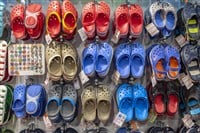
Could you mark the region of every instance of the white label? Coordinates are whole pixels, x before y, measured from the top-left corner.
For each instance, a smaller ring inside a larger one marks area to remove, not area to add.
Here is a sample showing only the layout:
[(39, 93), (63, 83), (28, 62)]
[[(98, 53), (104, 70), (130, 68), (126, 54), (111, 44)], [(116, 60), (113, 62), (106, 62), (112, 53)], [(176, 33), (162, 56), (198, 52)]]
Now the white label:
[(49, 84), (49, 76), (48, 72), (45, 80), (44, 82), (46, 86), (47, 85)]
[(189, 90), (193, 85), (192, 81), (189, 75), (186, 75), (186, 76), (182, 78), (182, 80), (186, 88)]
[(125, 121), (127, 116), (124, 114), (120, 112), (118, 112), (118, 113), (113, 121), (113, 125), (114, 124), (119, 127), (121, 127)]
[(182, 117), (182, 120), (184, 124), (185, 127), (190, 128), (194, 125), (194, 122), (192, 120), (190, 115), (186, 114), (186, 116), (185, 114), (183, 119)]
[(43, 116), (43, 120), (45, 124), (46, 128), (51, 128), (52, 126), (52, 124), (47, 115), (46, 114)]
[(182, 48), (186, 43), (186, 38), (182, 35), (180, 35), (175, 38), (175, 39), (178, 45)]
[(89, 81), (89, 79), (87, 75), (86, 76), (83, 70), (79, 73), (79, 77), (82, 85), (83, 85)]
[(152, 37), (153, 37), (159, 33), (159, 31), (156, 26), (152, 23), (149, 24), (145, 27), (148, 32), (151, 36)]
[(111, 41), (115, 44), (117, 44), (120, 38), (119, 37), (120, 33), (121, 32), (116, 29), (115, 33), (111, 39)]
[(82, 28), (78, 30), (79, 35), (82, 41), (83, 41), (87, 40), (87, 36), (85, 32), (83, 26)]
[(74, 87), (76, 90), (80, 89), (80, 82), (78, 78), (77, 78), (75, 79), (74, 80)]
[(179, 73), (178, 79), (181, 85), (181, 86), (185, 86), (183, 80), (182, 81), (183, 77), (187, 76), (183, 73), (181, 73), (180, 75)]
[(13, 30), (11, 33), (11, 43), (16, 43), (16, 39), (13, 33)]
[(47, 44), (49, 45), (52, 41), (52, 39), (50, 35), (48, 33), (46, 36), (45, 34), (45, 39)]
[(157, 83), (154, 73), (151, 77), (152, 87), (156, 87), (155, 86)]
[(117, 71), (115, 71), (112, 76), (112, 80), (115, 84), (116, 86), (119, 82), (120, 76), (120, 73)]

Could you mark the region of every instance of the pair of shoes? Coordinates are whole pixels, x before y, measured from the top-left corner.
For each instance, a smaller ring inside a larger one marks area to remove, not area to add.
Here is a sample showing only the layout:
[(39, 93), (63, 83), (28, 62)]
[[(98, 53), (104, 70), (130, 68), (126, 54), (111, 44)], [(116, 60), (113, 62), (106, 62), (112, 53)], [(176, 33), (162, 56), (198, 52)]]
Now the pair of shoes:
[(83, 117), (86, 121), (91, 122), (95, 120), (96, 118), (96, 113), (100, 121), (105, 122), (110, 118), (111, 111), (112, 105), (112, 98), (111, 93), (108, 86), (104, 85), (98, 85), (97, 89), (95, 88), (91, 85), (85, 87), (81, 95), (82, 109)]
[(184, 46), (181, 50), (181, 55), (182, 61), (185, 67), (187, 72), (191, 78), (194, 82), (199, 82), (200, 80), (200, 64), (199, 66), (200, 62), (200, 46), (196, 45), (197, 46), (190, 45), (192, 44), (188, 44)]
[(154, 24), (161, 32), (164, 37), (166, 37), (170, 36), (172, 31), (175, 29), (177, 20), (177, 16), (176, 11), (174, 7), (171, 3), (165, 2), (155, 2), (149, 7), (149, 11), (151, 18), (151, 19)]
[(11, 112), (11, 107), (13, 99), (13, 90), (12, 86), (8, 85), (0, 85), (0, 92), (1, 96), (0, 103), (1, 108), (0, 111), (0, 124), (1, 126), (4, 125), (10, 120), (12, 111)]
[(13, 100), (12, 109), (17, 117), (19, 118), (23, 118), (26, 117), (26, 114), (30, 115), (34, 117), (38, 117), (43, 116), (44, 112), (45, 112), (45, 108), (44, 108), (46, 104), (46, 92), (43, 86), (39, 84), (28, 85), (18, 84), (20, 85), (16, 85), (14, 89)]
[(59, 122), (63, 119), (65, 121), (72, 121), (75, 117), (76, 108), (77, 100), (77, 93), (73, 86), (69, 84), (67, 84), (62, 87), (59, 85), (54, 85), (49, 89), (48, 100), (46, 108), (46, 112), (50, 120), (54, 122), (54, 123), (58, 123)]
[(168, 116), (173, 116), (178, 112), (179, 104), (179, 86), (174, 83), (159, 83), (153, 88), (151, 88), (150, 92), (151, 92), (153, 107), (155, 111), (158, 115), (164, 115), (166, 112)]
[[(59, 1), (55, 0), (54, 0), (50, 2), (48, 6), (46, 18), (46, 30), (49, 35), (53, 38), (54, 38), (58, 37), (61, 31), (62, 30), (65, 38), (69, 39), (73, 38), (73, 34), (74, 35), (76, 30), (78, 17), (78, 13), (75, 7), (71, 1), (69, 0), (65, 0), (62, 2), (62, 6), (61, 6)], [(62, 29), (61, 28), (62, 26)]]
[(114, 24), (116, 29), (115, 30), (119, 32), (119, 37), (126, 37), (130, 31), (131, 36), (136, 37), (136, 38), (140, 36), (143, 30), (143, 10), (141, 6), (137, 4), (133, 4), (127, 5), (128, 4), (123, 4), (119, 6), (118, 6), (115, 11), (114, 16)]
[(127, 43), (121, 44), (116, 48), (115, 53), (115, 65), (117, 70), (120, 74), (120, 77), (123, 78), (128, 78), (130, 76), (130, 72), (134, 78), (138, 78), (142, 77), (144, 73), (145, 63), (145, 49), (142, 44), (141, 44), (138, 42), (134, 42), (133, 44), (129, 44)]
[(180, 55), (178, 49), (170, 45), (168, 45), (164, 46), (160, 44), (156, 44), (151, 50), (149, 54), (150, 63), (151, 65), (153, 74), (157, 80), (164, 80), (166, 76), (166, 74), (169, 79), (177, 79), (179, 72), (181, 68), (180, 61)]
[(147, 132), (148, 133), (176, 133), (173, 128), (169, 127), (162, 127), (164, 128), (160, 127), (156, 127), (154, 126), (150, 128), (149, 128)]
[(196, 124), (194, 125), (190, 128), (185, 127), (184, 125), (180, 128), (178, 133), (199, 133), (200, 129), (200, 126)]
[(46, 61), (47, 65), (48, 73), (50, 77), (53, 81), (57, 81), (61, 79), (61, 76), (63, 76), (65, 80), (70, 81), (72, 81), (75, 77), (77, 73), (78, 69), (78, 57), (76, 49), (69, 43), (57, 44), (56, 43), (58, 42), (53, 42), (47, 46), (46, 51)]
[(88, 37), (90, 39), (95, 37), (95, 30), (97, 34), (97, 35), (102, 38), (106, 37), (108, 33), (109, 29), (110, 21), (110, 8), (108, 4), (104, 1), (99, 1), (98, 3), (90, 2), (85, 5), (82, 10), (82, 25), (86, 34)]
[(101, 77), (105, 77), (108, 73), (111, 65), (113, 54), (113, 50), (110, 44), (109, 44), (105, 42), (100, 44), (94, 43), (89, 44), (83, 51), (82, 54), (82, 68), (85, 74), (90, 77), (95, 75), (95, 71)]
[(147, 92), (145, 88), (140, 84), (131, 85), (129, 84), (121, 84), (118, 88), (116, 92), (117, 105), (118, 105), (119, 112), (120, 112), (126, 115), (126, 122), (128, 122), (133, 119), (140, 121), (145, 121), (147, 118), (148, 117), (149, 103)]
[(34, 4), (32, 3), (26, 6), (28, 7), (26, 7), (22, 4), (18, 4), (13, 7), (10, 14), (11, 22), (11, 28), (16, 39), (27, 39), (29, 34), (29, 36), (32, 39), (37, 39), (41, 36), (43, 32), (44, 22), (45, 17), (43, 13), (42, 12), (42, 6), (39, 4)]
[(196, 4), (193, 4), (189, 2), (187, 2), (184, 6), (182, 12), (181, 17), (182, 15), (182, 20), (185, 24), (186, 31), (189, 37), (189, 39), (194, 40), (198, 40), (200, 37), (199, 25), (200, 11), (200, 5)]

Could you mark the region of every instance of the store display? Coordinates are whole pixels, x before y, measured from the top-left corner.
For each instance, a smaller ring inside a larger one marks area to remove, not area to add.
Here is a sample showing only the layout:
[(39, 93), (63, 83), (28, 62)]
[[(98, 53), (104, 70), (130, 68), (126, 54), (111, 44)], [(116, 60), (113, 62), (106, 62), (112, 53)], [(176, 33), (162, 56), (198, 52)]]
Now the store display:
[(45, 53), (44, 55), (45, 48), (43, 44), (12, 44), (14, 45), (9, 45), (8, 50), (9, 56), (8, 54), (8, 59), (9, 75), (15, 76), (30, 75), (43, 75), (45, 72)]

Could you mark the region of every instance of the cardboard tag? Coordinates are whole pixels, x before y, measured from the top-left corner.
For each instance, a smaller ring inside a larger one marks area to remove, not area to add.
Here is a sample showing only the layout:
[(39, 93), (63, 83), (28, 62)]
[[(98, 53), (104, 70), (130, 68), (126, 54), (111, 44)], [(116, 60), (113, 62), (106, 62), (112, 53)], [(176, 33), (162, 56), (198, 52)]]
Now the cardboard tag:
[(151, 77), (152, 88), (153, 86), (154, 88), (157, 83), (154, 73)]
[(16, 43), (16, 39), (13, 33), (13, 30), (11, 33), (11, 43)]
[(78, 78), (76, 78), (75, 80), (74, 78), (74, 83), (73, 84), (75, 89), (78, 90), (80, 89), (80, 82)]
[(189, 75), (186, 75), (186, 76), (182, 78), (182, 80), (186, 88), (189, 90), (193, 85), (192, 81)]
[(118, 113), (114, 119), (113, 122), (113, 124), (117, 126), (117, 127), (121, 127), (125, 121), (127, 116), (124, 114), (120, 112), (118, 112)]
[(153, 109), (151, 109), (149, 113), (148, 122), (152, 123), (153, 124), (157, 118), (157, 115)]
[(180, 35), (175, 38), (176, 42), (180, 47), (181, 49), (186, 43), (186, 39), (182, 34)]
[(51, 128), (53, 126), (50, 120), (49, 119), (47, 114), (46, 113), (43, 117), (43, 120), (45, 124), (46, 128)]
[(117, 71), (115, 71), (112, 76), (111, 78), (112, 80), (115, 84), (116, 86), (119, 82), (120, 76), (120, 73)]
[(87, 75), (86, 76), (83, 70), (79, 73), (79, 77), (82, 85), (83, 85), (89, 81), (89, 79)]
[(190, 128), (194, 125), (194, 122), (192, 120), (190, 115), (186, 114), (186, 116), (185, 114), (183, 119), (182, 117), (182, 120), (184, 124), (185, 127)]
[(52, 41), (52, 39), (50, 35), (48, 33), (46, 36), (45, 34), (45, 39), (47, 44), (49, 45)]
[(180, 73), (178, 77), (179, 83), (180, 81), (181, 86), (185, 86), (183, 80), (182, 81), (183, 77), (187, 76), (183, 73)]
[(81, 39), (83, 41), (87, 40), (87, 36), (85, 32), (83, 27), (79, 29), (78, 32)]
[(156, 26), (152, 23), (151, 23), (146, 26), (145, 27), (147, 31), (150, 35), (152, 37), (153, 37), (159, 33), (159, 31)]
[(112, 38), (111, 37), (111, 42), (114, 42), (112, 43), (117, 44), (120, 38), (119, 39), (120, 32), (120, 30), (119, 32), (116, 28), (116, 30)]

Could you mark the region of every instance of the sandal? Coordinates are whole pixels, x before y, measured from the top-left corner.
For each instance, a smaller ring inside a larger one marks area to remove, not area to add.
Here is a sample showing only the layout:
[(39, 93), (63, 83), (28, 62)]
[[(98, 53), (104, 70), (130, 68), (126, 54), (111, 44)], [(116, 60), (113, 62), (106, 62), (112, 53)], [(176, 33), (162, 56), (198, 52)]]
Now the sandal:
[(128, 34), (129, 30), (129, 18), (130, 20), (129, 16), (128, 12), (129, 12), (128, 6), (125, 4), (126, 5), (122, 5), (118, 6), (116, 10), (115, 9), (114, 18), (114, 24), (117, 32), (118, 30), (119, 32), (120, 37), (124, 37)]
[(96, 25), (97, 35), (100, 37), (104, 37), (108, 34), (110, 23), (110, 11), (111, 13), (109, 5), (104, 1), (100, 1), (96, 6)]
[(60, 33), (61, 29), (61, 7), (59, 2), (60, 1), (54, 0), (50, 2), (48, 6), (46, 18), (46, 30), (49, 35), (53, 38), (57, 37)]
[(193, 46), (189, 44), (187, 45), (186, 45), (182, 48), (181, 52), (181, 56), (182, 60), (183, 63), (186, 68), (187, 72), (190, 76), (193, 81), (196, 82), (200, 81), (200, 61), (198, 55), (198, 48), (195, 46)]
[(131, 4), (130, 7), (129, 11), (130, 17), (130, 32), (133, 36), (134, 37), (139, 37), (141, 34), (143, 30), (143, 10), (141, 6), (137, 4)]
[(166, 67), (167, 75), (169, 79), (176, 79), (178, 77), (180, 69), (181, 69), (180, 60), (180, 55), (178, 49), (175, 49), (177, 48), (170, 46), (172, 45), (169, 45), (165, 47), (165, 53)]
[(55, 44), (57, 45), (53, 46), (53, 42), (52, 44), (48, 45), (46, 49), (46, 60), (48, 72), (50, 76), (51, 79), (55, 81), (59, 80), (61, 77), (63, 73), (62, 70), (62, 62), (61, 51), (60, 44)]
[(104, 85), (99, 85), (97, 91), (97, 114), (100, 121), (105, 122), (110, 118), (111, 110), (112, 103), (111, 102), (112, 98), (111, 93), (108, 86)]
[(33, 116), (34, 117), (38, 117), (43, 115), (45, 110), (46, 102), (46, 92), (44, 88), (39, 84), (34, 84), (36, 85), (31, 85), (27, 87), (26, 98), (26, 111), (28, 114)]
[(71, 1), (69, 0), (64, 0), (62, 6), (62, 29), (65, 34), (68, 34), (69, 37), (71, 35), (74, 34), (76, 27), (77, 27), (78, 13), (75, 7)]
[(96, 18), (95, 11), (95, 6), (94, 2), (90, 2), (88, 3), (83, 7), (82, 12), (82, 17), (81, 21), (82, 19), (82, 24), (85, 32), (89, 39), (90, 38), (94, 38), (95, 34), (95, 22)]
[(132, 48), (131, 53), (131, 73), (134, 78), (138, 78), (142, 77), (144, 73), (145, 63), (145, 53), (146, 55), (145, 50), (141, 43), (135, 42), (137, 43), (133, 43), (131, 46), (131, 50)]
[(9, 76), (7, 66), (7, 55), (8, 51), (7, 53), (7, 47), (8, 45), (6, 41), (0, 41), (0, 60), (1, 58), (0, 65), (0, 81), (5, 81)]
[(163, 80), (165, 77), (165, 65), (164, 67), (165, 59), (165, 50), (163, 46), (161, 45), (157, 45), (155, 46), (151, 49), (150, 54), (149, 56), (152, 69), (153, 73), (154, 74), (156, 79), (159, 80)]
[(26, 8), (25, 26), (28, 34), (29, 34), (30, 38), (34, 39), (38, 39), (41, 35), (43, 30), (44, 22), (44, 14), (42, 12), (42, 6), (39, 4), (29, 4)]
[(82, 109), (83, 117), (86, 121), (91, 122), (95, 120), (96, 118), (96, 107), (97, 109), (96, 100), (96, 92), (94, 88), (92, 87), (94, 86), (87, 86), (87, 87), (83, 89), (83, 91), (81, 95), (82, 106), (83, 110)]
[(11, 11), (11, 27), (14, 35), (16, 39), (25, 39), (27, 36), (26, 30), (24, 22), (25, 16), (24, 11), (25, 13), (25, 8), (23, 4), (18, 4), (14, 6)]
[(69, 84), (67, 84), (63, 86), (63, 89), (61, 102), (60, 113), (62, 117), (65, 121), (72, 121), (74, 119), (75, 115), (76, 107), (77, 97), (77, 93), (73, 86)]
[(96, 60), (96, 65), (95, 69), (97, 73), (100, 77), (105, 77), (108, 73), (111, 65), (113, 54), (113, 50), (110, 44), (109, 44), (105, 42), (103, 43), (98, 45), (97, 55)]
[(130, 60), (131, 52), (131, 48), (129, 44), (121, 44), (116, 48), (115, 53), (115, 63), (117, 71), (120, 73), (120, 77), (123, 78), (128, 78), (130, 74), (130, 64), (131, 66)]
[(162, 29), (164, 28), (166, 24), (165, 13), (164, 9), (162, 8), (162, 4), (159, 2), (154, 2), (149, 8), (149, 12), (151, 16), (151, 19), (154, 24), (158, 29)]
[(26, 103), (26, 86), (22, 84), (17, 85), (14, 89), (14, 93), (13, 97), (14, 95), (13, 100), (12, 109), (17, 117), (19, 118), (23, 118), (26, 117), (25, 105)]
[(82, 68), (84, 72), (86, 75), (92, 77), (90, 76), (94, 76), (95, 72), (96, 58), (97, 54), (96, 56), (97, 52), (97, 45), (94, 43), (92, 43), (84, 49), (82, 53)]
[(133, 86), (133, 96), (135, 112), (134, 112), (136, 120), (141, 121), (145, 121), (148, 117), (149, 106), (149, 102), (146, 89), (140, 84), (136, 84), (134, 85)]
[(133, 97), (133, 91), (132, 87), (128, 84), (123, 84), (119, 86), (116, 93), (116, 98), (119, 111), (120, 112), (126, 115), (126, 120), (124, 121), (128, 122), (133, 119), (133, 104), (134, 106)]
[(46, 107), (46, 112), (48, 116), (48, 117), (51, 121), (55, 123), (59, 123), (61, 121), (60, 110), (61, 101), (62, 93), (62, 89), (60, 85), (53, 85), (49, 90), (48, 97), (48, 101)]
[(62, 60), (63, 64), (62, 67), (63, 75), (64, 79), (68, 81), (72, 81), (75, 77), (77, 73), (78, 69), (78, 57), (76, 49), (70, 44), (68, 43), (69, 44), (64, 43), (66, 44), (62, 44), (61, 49), (62, 47), (62, 58), (63, 62)]

